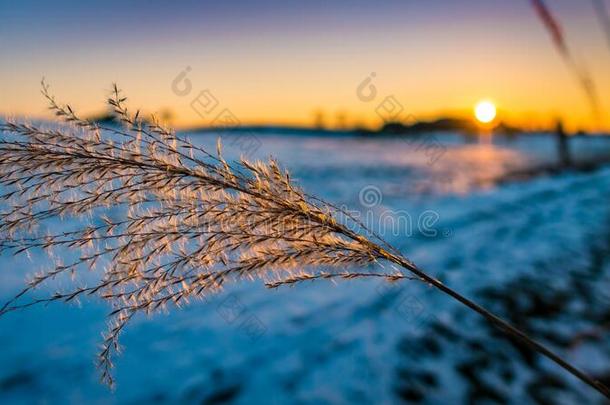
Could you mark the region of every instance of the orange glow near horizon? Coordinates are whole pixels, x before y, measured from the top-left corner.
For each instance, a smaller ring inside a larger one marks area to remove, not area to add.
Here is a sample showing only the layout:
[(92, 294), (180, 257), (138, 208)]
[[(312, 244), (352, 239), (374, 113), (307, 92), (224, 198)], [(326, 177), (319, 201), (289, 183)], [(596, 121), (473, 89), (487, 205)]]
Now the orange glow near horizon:
[[(219, 76), (216, 87), (195, 75), (191, 77), (192, 84), (202, 83), (186, 97), (177, 96), (171, 90), (167, 79), (156, 87), (148, 86), (142, 77), (131, 81), (131, 74), (127, 75), (123, 88), (132, 109), (141, 108), (146, 113), (165, 114), (177, 128), (208, 126), (219, 111), (202, 115), (191, 106), (199, 92), (209, 88), (218, 102), (218, 109), (229, 109), (243, 125), (282, 125), (313, 126), (317, 115), (323, 117), (326, 128), (357, 127), (377, 128), (383, 123), (375, 110), (382, 97), (370, 103), (363, 103), (354, 96), (354, 88), (362, 80), (355, 73), (332, 84), (308, 86), (300, 81), (295, 73), (277, 78), (277, 85), (272, 87), (254, 86), (247, 80), (232, 79), (233, 86), (228, 84), (229, 80)], [(610, 129), (608, 119), (599, 122), (594, 119), (576, 86), (560, 86), (564, 93), (529, 91), (533, 84), (526, 80), (521, 87), (509, 93), (498, 86), (497, 91), (502, 102), (501, 115), (495, 116), (496, 121), (527, 129), (551, 128), (558, 117), (563, 119), (568, 131)], [(476, 98), (464, 88), (472, 79), (464, 78), (464, 85), (455, 85), (450, 88), (443, 88), (443, 84), (435, 84), (433, 77), (420, 83), (398, 82), (394, 86), (388, 77), (387, 83), (379, 84), (378, 89), (404, 88), (402, 92), (395, 92), (394, 96), (404, 108), (404, 117), (411, 116), (423, 121), (446, 117), (471, 119)], [(103, 101), (108, 92), (109, 84), (97, 83), (84, 83), (84, 79), (74, 78), (68, 80), (61, 78), (50, 82), (54, 93), (60, 101), (69, 102), (84, 116), (101, 115), (106, 111)], [(29, 81), (18, 87), (10, 83), (4, 83), (2, 94), (11, 96), (0, 99), (0, 113), (37, 118), (51, 118), (39, 93), (37, 81), (32, 78), (33, 84)], [(152, 75), (149, 80), (154, 83)]]
[[(369, 73), (355, 66), (343, 65), (327, 72), (321, 65), (308, 70), (299, 70), (289, 62), (283, 63), (285, 70), (264, 74), (265, 63), (260, 61), (248, 69), (224, 71), (225, 62), (219, 61), (215, 69), (197, 70), (194, 66), (188, 77), (193, 89), (187, 96), (177, 95), (172, 89), (171, 84), (184, 68), (171, 68), (139, 74), (136, 67), (123, 70), (119, 84), (129, 98), (128, 102), (132, 109), (141, 108), (145, 114), (169, 112), (170, 123), (178, 127), (208, 126), (219, 111), (214, 111), (210, 114), (199, 114), (191, 105), (201, 91), (209, 90), (218, 102), (218, 109), (229, 109), (242, 124), (268, 124), (313, 126), (317, 115), (323, 115), (325, 125), (330, 128), (342, 127), (361, 127), (376, 128), (383, 124), (375, 109), (386, 96), (393, 95), (404, 108), (403, 117), (411, 115), (420, 120), (431, 120), (441, 117), (472, 118), (472, 106), (478, 102), (478, 94), (494, 94), (494, 99), (502, 101), (497, 121), (526, 129), (551, 128), (559, 117), (564, 120), (568, 131), (610, 129), (610, 122), (605, 115), (602, 123), (595, 120), (578, 86), (561, 67), (548, 66), (549, 74), (541, 67), (532, 71), (529, 65), (513, 63), (513, 74), (516, 78), (511, 81), (501, 79), (505, 74), (504, 69), (487, 70), (485, 79), (481, 81), (479, 73), (470, 63), (464, 62), (458, 68), (447, 73), (429, 70), (422, 57), (422, 63), (411, 67), (403, 75), (387, 66), (385, 76), (378, 72), (373, 82), (378, 94), (376, 99), (370, 102), (363, 102), (356, 97), (356, 89)], [(90, 72), (92, 79), (61, 71), (46, 77), (59, 101), (68, 102), (85, 116), (96, 115), (105, 112), (104, 100), (115, 78), (101, 70)], [(0, 113), (25, 116), (51, 118), (39, 91), (39, 72), (24, 70), (19, 81), (0, 80), (0, 100)], [(600, 76), (599, 87), (610, 87), (610, 75)], [(602, 113), (606, 101), (602, 98)]]

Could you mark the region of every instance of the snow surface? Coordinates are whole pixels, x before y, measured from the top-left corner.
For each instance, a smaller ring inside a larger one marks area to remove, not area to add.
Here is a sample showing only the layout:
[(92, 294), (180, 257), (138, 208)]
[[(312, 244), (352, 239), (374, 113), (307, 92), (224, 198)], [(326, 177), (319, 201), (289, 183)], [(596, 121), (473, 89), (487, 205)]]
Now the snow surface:
[[(522, 403), (601, 403), (600, 396), (550, 363), (511, 343), (481, 319), (436, 291), (417, 283), (386, 284), (375, 280), (337, 283), (318, 282), (270, 291), (257, 282), (240, 284), (211, 299), (168, 314), (136, 319), (121, 337), (125, 351), (116, 361), (117, 390), (113, 393), (99, 383), (94, 363), (108, 308), (96, 299), (85, 300), (78, 306), (57, 303), (5, 315), (0, 321), (0, 403), (165, 403), (314, 404), (395, 403), (420, 400), (425, 403), (499, 402)], [(607, 381), (610, 377), (610, 288), (610, 218), (609, 213), (610, 171), (608, 167), (588, 173), (569, 172), (503, 184), (496, 183), (508, 172), (555, 161), (555, 146), (549, 137), (537, 136), (498, 139), (492, 144), (466, 142), (458, 135), (431, 134), (424, 144), (397, 138), (259, 135), (258, 157), (274, 155), (307, 191), (360, 212), (362, 219), (373, 221), (388, 212), (410, 217), (413, 227), (395, 233), (369, 222), (408, 257), (447, 284), (500, 313), (589, 372)], [(41, 252), (29, 258), (0, 255), (0, 298), (6, 299), (18, 292), (25, 275), (45, 266), (47, 260)], [(573, 144), (579, 158), (588, 159), (610, 152), (610, 139), (574, 139)], [(379, 205), (365, 206), (360, 199), (362, 188), (374, 187), (382, 193)], [(426, 211), (438, 214), (432, 235), (417, 228), (417, 221)], [(445, 148), (438, 160), (432, 160), (427, 146), (438, 141)], [(225, 147), (230, 158), (241, 152), (228, 133)], [(190, 139), (213, 146), (214, 135), (190, 134)], [(69, 225), (54, 223), (54, 229)], [(41, 297), (51, 290), (40, 289)]]

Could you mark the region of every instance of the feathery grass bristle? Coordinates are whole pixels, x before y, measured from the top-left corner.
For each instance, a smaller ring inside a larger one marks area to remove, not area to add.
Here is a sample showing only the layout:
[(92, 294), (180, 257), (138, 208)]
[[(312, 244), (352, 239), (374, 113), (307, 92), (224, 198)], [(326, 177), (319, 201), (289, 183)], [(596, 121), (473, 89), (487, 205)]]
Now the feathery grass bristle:
[[(61, 263), (33, 277), (24, 290), (0, 309), (0, 314), (41, 303), (75, 300), (82, 296), (97, 296), (113, 306), (99, 359), (103, 380), (112, 385), (111, 357), (118, 349), (118, 336), (135, 313), (152, 313), (171, 305), (181, 306), (191, 299), (211, 294), (240, 279), (263, 279), (272, 287), (315, 279), (367, 277), (378, 273), (351, 273), (345, 269), (368, 265), (389, 256), (387, 251), (354, 232), (349, 225), (350, 218), (335, 207), (305, 194), (274, 159), (251, 162), (244, 159), (229, 164), (223, 157), (220, 140), (215, 155), (178, 136), (155, 119), (144, 121), (138, 111), (132, 116), (125, 105), (126, 99), (115, 84), (107, 102), (123, 127), (105, 127), (79, 117), (71, 106), (58, 104), (43, 81), (42, 92), (56, 116), (67, 124), (53, 129), (8, 120), (0, 129), (5, 134), (0, 141), (0, 182), (5, 189), (0, 197), (10, 208), (0, 213), (0, 249), (23, 253), (39, 247), (50, 252), (63, 249), (79, 250), (79, 258), (67, 264)], [(23, 303), (19, 301), (35, 288), (62, 274), (74, 273), (76, 284), (83, 269), (96, 270), (99, 264), (97, 283)], [(79, 229), (57, 233), (42, 234), (40, 225), (50, 220), (68, 216), (82, 218), (84, 224)], [(389, 280), (403, 278), (399, 273), (381, 275)], [(328, 273), (333, 268), (343, 269), (338, 274)], [(120, 207), (121, 217), (110, 211)]]

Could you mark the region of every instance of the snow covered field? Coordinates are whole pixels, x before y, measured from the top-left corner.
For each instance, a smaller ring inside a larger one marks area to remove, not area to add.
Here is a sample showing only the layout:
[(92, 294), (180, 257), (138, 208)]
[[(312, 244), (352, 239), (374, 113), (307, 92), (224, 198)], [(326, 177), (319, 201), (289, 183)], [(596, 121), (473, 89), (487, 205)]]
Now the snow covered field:
[[(525, 348), (514, 345), (481, 319), (439, 293), (413, 281), (393, 285), (371, 280), (337, 283), (319, 282), (269, 291), (257, 282), (234, 286), (214, 298), (165, 315), (136, 319), (122, 336), (125, 352), (116, 362), (117, 390), (113, 393), (99, 383), (94, 363), (108, 308), (96, 300), (83, 301), (80, 307), (55, 303), (0, 317), (0, 403), (218, 403), (313, 404), (395, 403), (420, 400), (425, 403), (497, 402), (522, 403), (602, 403), (599, 395)], [(522, 182), (500, 183), (509, 172), (555, 161), (555, 145), (549, 137), (535, 136), (481, 143), (465, 142), (460, 136), (435, 134), (415, 142), (392, 138), (260, 135), (257, 156), (275, 155), (307, 191), (357, 211), (360, 218), (384, 234), (385, 238), (420, 266), (449, 285), (502, 315), (592, 374), (610, 383), (610, 167), (587, 173), (565, 172), (555, 176), (538, 176)], [(18, 292), (25, 275), (45, 265), (45, 255), (35, 253), (31, 259), (0, 255), (0, 298), (5, 299)], [(573, 139), (574, 152), (580, 160), (610, 155), (610, 139)], [(216, 137), (208, 135), (190, 135), (196, 141), (213, 146)], [(404, 225), (396, 228), (378, 220), (389, 215)], [(227, 155), (239, 154), (239, 145), (226, 140)], [(434, 218), (420, 227), (422, 218)]]

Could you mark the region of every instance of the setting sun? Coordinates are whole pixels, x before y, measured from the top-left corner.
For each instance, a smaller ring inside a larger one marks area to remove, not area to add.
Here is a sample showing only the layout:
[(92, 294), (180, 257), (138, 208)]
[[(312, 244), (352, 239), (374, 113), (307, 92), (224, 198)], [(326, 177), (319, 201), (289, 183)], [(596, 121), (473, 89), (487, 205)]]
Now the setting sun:
[(483, 123), (489, 123), (495, 119), (496, 115), (496, 107), (492, 102), (488, 101), (480, 101), (475, 107), (474, 112), (475, 110), (475, 116), (477, 120)]

